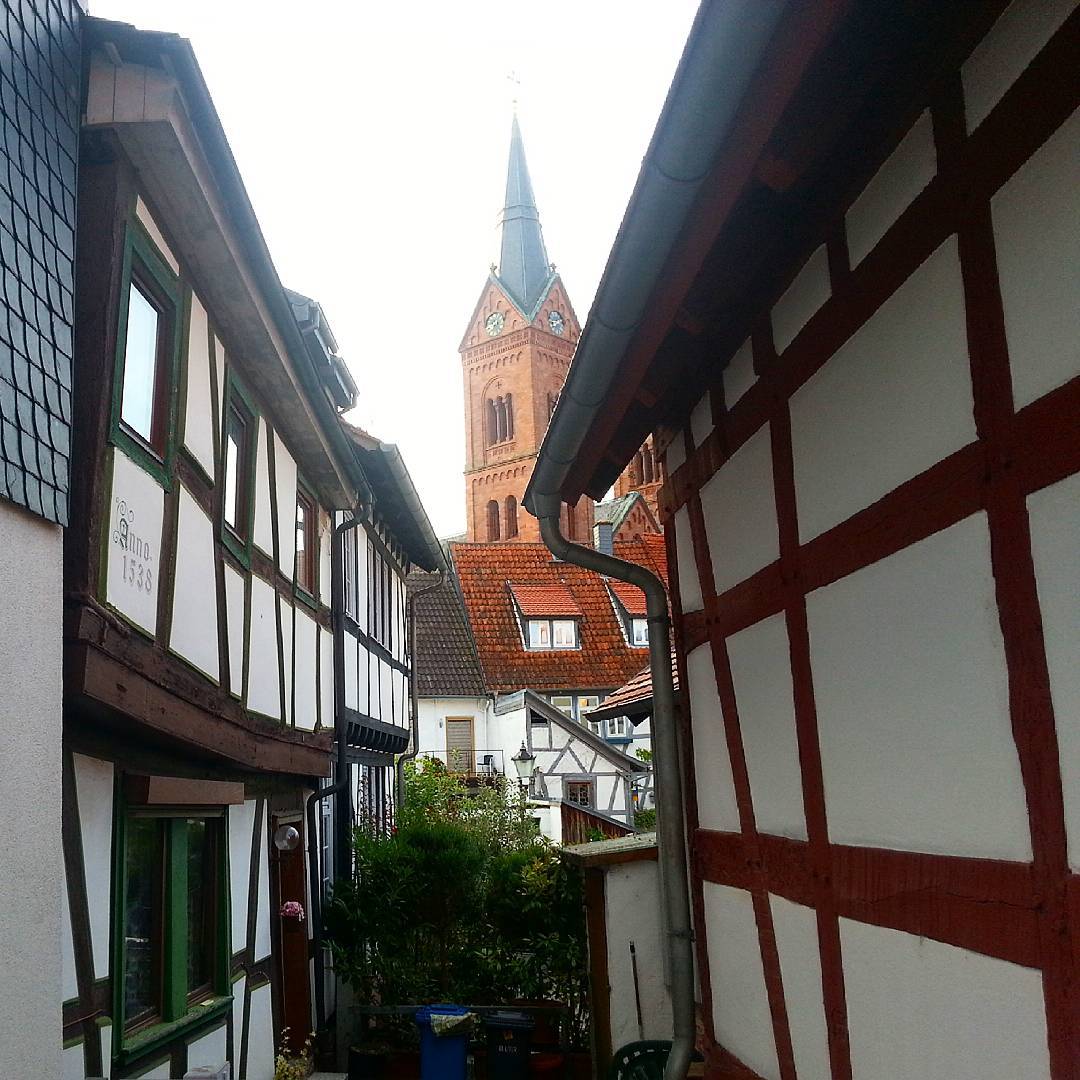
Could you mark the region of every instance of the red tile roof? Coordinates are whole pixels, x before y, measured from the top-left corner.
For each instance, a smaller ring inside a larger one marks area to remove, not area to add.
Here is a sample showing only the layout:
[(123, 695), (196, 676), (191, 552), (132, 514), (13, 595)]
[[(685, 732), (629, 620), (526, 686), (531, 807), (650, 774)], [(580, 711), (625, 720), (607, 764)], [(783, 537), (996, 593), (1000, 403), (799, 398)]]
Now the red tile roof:
[[(608, 690), (622, 685), (642, 668), (647, 658), (645, 650), (629, 646), (611, 601), (603, 576), (568, 563), (556, 561), (542, 543), (507, 542), (478, 544), (456, 543), (449, 545), (489, 692), (512, 692), (526, 687), (546, 692), (571, 689)], [(566, 589), (580, 611), (580, 649), (527, 651), (524, 647), (509, 587), (512, 583), (516, 595), (524, 585)], [(662, 536), (618, 542), (614, 544), (616, 556), (644, 565), (668, 581)]]
[(572, 617), (579, 617), (583, 614), (569, 588), (564, 584), (541, 585), (509, 583), (510, 590), (523, 616), (530, 618), (555, 617), (563, 616)]
[(612, 592), (625, 609), (628, 615), (632, 617), (643, 617), (647, 615), (645, 594), (641, 589), (628, 583), (613, 580), (608, 583)]
[[(591, 710), (585, 715), (592, 720), (603, 720), (613, 716), (624, 715), (635, 716), (639, 714), (651, 714), (653, 690), (650, 666), (646, 666), (625, 684), (608, 695), (597, 709)], [(678, 673), (675, 653), (672, 649), (671, 661), (673, 681), (676, 689), (678, 688)]]

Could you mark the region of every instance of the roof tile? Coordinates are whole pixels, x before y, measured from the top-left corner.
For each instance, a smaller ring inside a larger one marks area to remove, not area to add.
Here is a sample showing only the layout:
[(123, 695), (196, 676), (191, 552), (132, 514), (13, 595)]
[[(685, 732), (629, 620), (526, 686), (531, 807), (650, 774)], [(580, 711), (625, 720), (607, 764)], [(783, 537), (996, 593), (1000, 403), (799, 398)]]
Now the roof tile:
[(528, 618), (565, 616), (570, 617), (579, 617), (583, 614), (569, 588), (563, 583), (544, 585), (508, 583), (511, 592), (523, 616)]

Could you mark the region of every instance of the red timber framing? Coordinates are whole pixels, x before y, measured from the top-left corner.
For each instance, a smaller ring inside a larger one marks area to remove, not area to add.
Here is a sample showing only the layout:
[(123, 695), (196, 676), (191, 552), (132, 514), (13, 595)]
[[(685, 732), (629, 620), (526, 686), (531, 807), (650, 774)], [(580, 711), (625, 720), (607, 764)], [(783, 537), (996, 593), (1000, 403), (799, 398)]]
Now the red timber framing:
[[(1080, 105), (1075, 67), (1080, 48), (1080, 11), (1067, 20), (981, 126), (967, 136), (959, 76), (935, 84), (930, 102), (939, 171), (856, 269), (849, 266), (841, 206), (821, 225), (827, 239), (832, 293), (778, 360), (767, 317), (756, 324), (752, 338), (757, 383), (728, 411), (718, 384), (712, 391), (714, 430), (697, 446), (686, 426), (687, 461), (671, 475), (661, 497), (672, 586), (679, 595), (675, 512), (686, 507), (704, 604), (702, 611), (675, 614), (685, 753), (693, 761), (686, 655), (703, 644), (710, 645), (739, 814), (739, 832), (713, 832), (699, 827), (694, 770), (685, 773), (694, 870), (693, 897), (705, 1029), (711, 1045), (708, 1076), (745, 1078), (756, 1075), (715, 1043), (703, 884), (708, 881), (750, 891), (781, 1078), (796, 1080), (785, 996), (769, 901), (770, 892), (816, 910), (831, 1077), (850, 1080), (852, 1073), (839, 919), (846, 918), (935, 940), (1041, 971), (1052, 1080), (1080, 1076), (1080, 876), (1069, 870), (1061, 770), (1026, 502), (1027, 496), (1080, 471), (1080, 376), (1017, 411), (1014, 403), (989, 199)], [(1033, 859), (1028, 863), (849, 846), (830, 841), (807, 625), (806, 595), (980, 512), (987, 516), (998, 617), (1005, 652), (1011, 725), (1029, 813)], [(789, 399), (947, 238), (956, 234), (959, 248), (977, 439), (840, 524), (806, 543), (799, 540)], [(788, 635), (807, 841), (758, 833), (728, 655), (730, 636), (777, 613), (783, 614)], [(701, 500), (701, 487), (765, 423), (770, 430), (779, 543), (779, 560), (717, 596)]]

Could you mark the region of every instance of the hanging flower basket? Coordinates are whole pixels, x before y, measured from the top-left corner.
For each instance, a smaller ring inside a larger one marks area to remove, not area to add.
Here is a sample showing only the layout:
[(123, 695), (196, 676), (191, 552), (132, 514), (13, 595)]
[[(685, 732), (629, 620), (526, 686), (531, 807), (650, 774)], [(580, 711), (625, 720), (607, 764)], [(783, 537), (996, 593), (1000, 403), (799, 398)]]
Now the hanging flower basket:
[(281, 907), (279, 913), (282, 918), (293, 919), (301, 923), (305, 920), (305, 913), (302, 904), (297, 901), (287, 901)]

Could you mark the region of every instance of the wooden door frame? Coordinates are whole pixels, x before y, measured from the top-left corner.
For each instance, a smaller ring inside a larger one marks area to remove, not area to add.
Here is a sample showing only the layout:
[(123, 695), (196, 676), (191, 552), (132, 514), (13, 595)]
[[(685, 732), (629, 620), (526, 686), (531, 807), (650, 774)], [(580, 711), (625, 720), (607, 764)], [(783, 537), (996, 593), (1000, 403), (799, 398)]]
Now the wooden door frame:
[[(290, 810), (268, 813), (269, 908), (273, 978), (272, 983), (272, 994), (277, 1003), (274, 1013), (275, 1048), (281, 1045), (282, 1031), (286, 1025), (286, 970), (282, 936), (283, 922), (279, 913), (283, 902), (280, 885), (280, 869), (282, 858), (290, 856), (299, 858), (304, 884), (303, 904), (305, 912), (304, 933), (306, 941), (308, 933), (307, 917), (312, 886), (308, 876), (306, 853), (306, 825), (302, 811)], [(306, 960), (303, 985), (307, 1004), (306, 1030), (301, 1033), (293, 1032), (294, 1039), (299, 1036), (293, 1047), (299, 1047), (310, 1030), (313, 1022), (310, 953), (310, 945), (305, 954)], [(274, 833), (283, 825), (293, 825), (300, 833), (300, 844), (291, 852), (279, 852), (273, 842)]]

